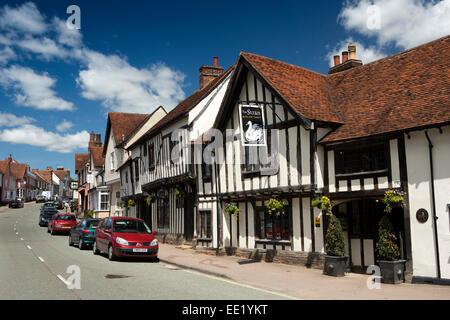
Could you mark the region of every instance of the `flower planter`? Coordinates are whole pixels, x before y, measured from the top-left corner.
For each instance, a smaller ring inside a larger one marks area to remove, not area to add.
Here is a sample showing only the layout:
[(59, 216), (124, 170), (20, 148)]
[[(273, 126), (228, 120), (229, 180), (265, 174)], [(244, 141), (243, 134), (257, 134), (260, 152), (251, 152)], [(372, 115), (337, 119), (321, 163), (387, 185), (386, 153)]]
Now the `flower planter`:
[(404, 282), (404, 276), (405, 266), (406, 260), (397, 260), (395, 261), (377, 261), (380, 268), (383, 283), (396, 284)]
[(348, 260), (348, 256), (330, 256), (326, 255), (325, 258), (324, 270), (324, 274), (331, 276), (337, 277), (341, 277), (345, 276), (345, 272), (347, 267)]

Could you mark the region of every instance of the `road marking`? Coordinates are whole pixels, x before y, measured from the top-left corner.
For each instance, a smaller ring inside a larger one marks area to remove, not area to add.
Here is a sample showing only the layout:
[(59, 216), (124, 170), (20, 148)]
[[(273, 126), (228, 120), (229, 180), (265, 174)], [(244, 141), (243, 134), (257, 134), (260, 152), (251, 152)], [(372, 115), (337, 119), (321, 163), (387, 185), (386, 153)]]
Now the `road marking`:
[(22, 238), (19, 239), (22, 241), (24, 241), (24, 239)]
[(32, 249), (28, 244), (27, 247), (29, 250), (33, 250)]
[(45, 262), (43, 258), (39, 257), (38, 258), (41, 262)]

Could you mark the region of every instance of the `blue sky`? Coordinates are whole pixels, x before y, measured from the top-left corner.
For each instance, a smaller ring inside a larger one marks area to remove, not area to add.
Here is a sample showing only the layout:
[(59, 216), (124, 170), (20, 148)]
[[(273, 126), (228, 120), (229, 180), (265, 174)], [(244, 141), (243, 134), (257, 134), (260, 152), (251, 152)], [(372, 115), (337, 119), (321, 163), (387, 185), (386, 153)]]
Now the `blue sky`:
[[(450, 0), (436, 1), (403, 0), (305, 1), (277, 1), (249, 0), (217, 2), (210, 1), (70, 1), (1, 1), (0, 6), (0, 160), (12, 153), (16, 161), (29, 163), (32, 168), (44, 168), (48, 165), (70, 168), (74, 177), (74, 153), (86, 152), (88, 133), (92, 131), (104, 135), (107, 111), (149, 113), (161, 104), (169, 110), (198, 88), (198, 69), (201, 64), (212, 64), (212, 56), (219, 56), (219, 62), (225, 69), (235, 62), (240, 51), (250, 52), (281, 60), (325, 74), (328, 70), (331, 56), (345, 49), (350, 42), (356, 43), (358, 57), (365, 63), (437, 38), (450, 33)], [(67, 6), (77, 4), (81, 10), (81, 30), (70, 30), (65, 26)], [(366, 10), (373, 4), (378, 12)]]

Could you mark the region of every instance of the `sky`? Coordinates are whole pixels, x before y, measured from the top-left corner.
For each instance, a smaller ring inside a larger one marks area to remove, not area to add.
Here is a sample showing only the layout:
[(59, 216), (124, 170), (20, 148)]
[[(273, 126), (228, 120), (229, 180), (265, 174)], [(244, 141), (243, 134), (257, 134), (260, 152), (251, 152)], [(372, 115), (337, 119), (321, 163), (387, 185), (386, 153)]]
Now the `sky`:
[[(31, 168), (44, 169), (48, 166), (69, 168), (74, 178), (74, 153), (86, 153), (90, 132), (100, 133), (104, 139), (108, 111), (150, 113), (161, 105), (169, 111), (199, 88), (199, 66), (212, 64), (213, 56), (219, 56), (219, 64), (226, 69), (236, 61), (241, 50), (280, 60), (325, 74), (331, 65), (333, 56), (347, 49), (349, 43), (357, 44), (357, 58), (367, 63), (450, 34), (450, 0), (433, 1), (411, 0), (297, 1), (234, 0), (224, 1), (160, 1), (156, 0), (92, 1), (53, 1), (0, 1), (0, 160), (12, 155), (15, 160), (30, 164)], [(75, 4), (80, 10), (80, 19), (71, 19), (76, 11), (66, 9)]]

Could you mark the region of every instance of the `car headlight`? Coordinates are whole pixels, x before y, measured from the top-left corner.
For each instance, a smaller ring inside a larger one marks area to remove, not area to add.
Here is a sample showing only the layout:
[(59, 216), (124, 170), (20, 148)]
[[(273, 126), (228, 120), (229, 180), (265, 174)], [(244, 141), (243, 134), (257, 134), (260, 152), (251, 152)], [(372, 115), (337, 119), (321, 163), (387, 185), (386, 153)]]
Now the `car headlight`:
[(159, 240), (155, 239), (151, 242), (150, 246), (154, 246), (158, 245), (158, 241)]
[(116, 241), (117, 243), (123, 245), (128, 245), (128, 241), (125, 240), (125, 239), (118, 237), (117, 236)]

